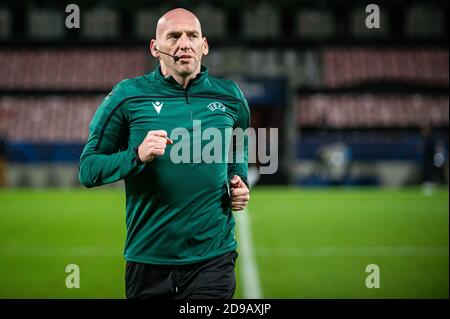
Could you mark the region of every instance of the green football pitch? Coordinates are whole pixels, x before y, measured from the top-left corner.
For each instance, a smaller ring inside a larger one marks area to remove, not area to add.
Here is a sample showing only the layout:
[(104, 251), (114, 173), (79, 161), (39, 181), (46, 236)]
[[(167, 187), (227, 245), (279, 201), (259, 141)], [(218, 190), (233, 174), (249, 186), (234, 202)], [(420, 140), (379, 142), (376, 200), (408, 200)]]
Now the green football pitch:
[[(418, 188), (394, 189), (364, 188), (312, 189), (281, 187), (258, 187), (253, 190), (248, 214), (252, 237), (254, 259), (259, 279), (262, 297), (267, 298), (449, 298), (449, 269), (448, 252), (449, 226), (448, 188), (442, 188), (427, 196)], [(98, 189), (56, 190), (0, 190), (0, 298), (124, 298), (124, 263), (122, 252), (125, 235), (124, 194), (121, 189), (102, 188)], [(80, 267), (80, 288), (68, 289), (65, 284), (68, 274), (65, 267), (74, 263)], [(245, 280), (241, 278), (245, 251), (240, 251), (237, 269), (238, 277), (236, 298), (246, 297)], [(380, 288), (366, 288), (366, 276), (374, 276), (365, 269), (370, 264), (378, 265)]]

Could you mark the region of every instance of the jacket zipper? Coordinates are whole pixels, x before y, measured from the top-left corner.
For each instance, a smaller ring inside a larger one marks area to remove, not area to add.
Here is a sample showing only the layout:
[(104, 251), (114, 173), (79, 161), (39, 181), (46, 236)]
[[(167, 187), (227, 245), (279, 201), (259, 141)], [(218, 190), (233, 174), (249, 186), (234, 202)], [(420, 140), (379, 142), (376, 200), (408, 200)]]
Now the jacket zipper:
[(191, 122), (193, 122), (193, 118), (192, 109), (189, 96), (189, 85), (185, 90), (185, 95), (187, 106), (189, 110), (190, 118)]

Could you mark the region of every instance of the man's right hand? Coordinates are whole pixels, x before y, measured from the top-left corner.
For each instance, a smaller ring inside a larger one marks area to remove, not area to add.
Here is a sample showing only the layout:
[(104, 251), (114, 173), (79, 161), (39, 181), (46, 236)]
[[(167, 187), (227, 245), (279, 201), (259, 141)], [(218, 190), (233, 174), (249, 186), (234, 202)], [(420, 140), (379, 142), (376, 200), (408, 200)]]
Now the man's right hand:
[(156, 156), (160, 156), (164, 155), (167, 144), (173, 144), (173, 141), (167, 137), (167, 132), (163, 130), (156, 130), (154, 131), (149, 131), (147, 135), (143, 141), (139, 146), (138, 151), (139, 158), (141, 162), (146, 163), (152, 161)]

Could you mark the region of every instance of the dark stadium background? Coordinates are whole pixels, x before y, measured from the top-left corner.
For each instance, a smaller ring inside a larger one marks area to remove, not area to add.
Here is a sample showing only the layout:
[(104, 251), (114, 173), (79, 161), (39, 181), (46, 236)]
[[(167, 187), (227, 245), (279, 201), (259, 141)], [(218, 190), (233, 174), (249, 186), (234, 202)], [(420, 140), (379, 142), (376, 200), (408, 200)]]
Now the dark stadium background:
[[(115, 83), (123, 79), (144, 74), (155, 68), (156, 62), (149, 54), (148, 45), (159, 17), (170, 8), (183, 7), (197, 13), (210, 46), (210, 54), (203, 60), (213, 75), (227, 77), (239, 83), (250, 104), (253, 128), (279, 128), (279, 169), (275, 175), (251, 175), (257, 181), (247, 213), (236, 213), (240, 246), (237, 298), (448, 298), (448, 134), (449, 130), (448, 1), (286, 1), (83, 1), (74, 2), (48, 1), (1, 1), (0, 6), (0, 211), (0, 298), (124, 298), (122, 253), (125, 225), (122, 182), (92, 190), (85, 190), (78, 182), (78, 160), (88, 133), (88, 124), (96, 108)], [(380, 29), (365, 27), (365, 7), (375, 2), (381, 10)], [(78, 264), (81, 271), (81, 288), (68, 289), (65, 285), (67, 264)], [(71, 3), (78, 4), (81, 15), (80, 29), (67, 29), (65, 7)], [(368, 264), (377, 264), (380, 270), (381, 287), (369, 289), (365, 285)]]

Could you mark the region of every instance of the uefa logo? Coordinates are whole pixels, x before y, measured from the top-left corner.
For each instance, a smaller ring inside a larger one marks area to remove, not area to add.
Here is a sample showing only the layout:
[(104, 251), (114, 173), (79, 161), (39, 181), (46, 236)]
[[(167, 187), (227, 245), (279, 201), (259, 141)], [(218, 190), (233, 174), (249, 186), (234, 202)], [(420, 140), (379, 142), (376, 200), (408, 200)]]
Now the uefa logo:
[(206, 106), (212, 111), (214, 111), (218, 109), (224, 112), (225, 112), (225, 106), (220, 102), (213, 102)]

